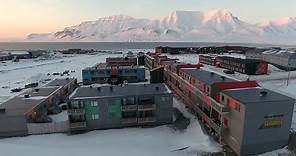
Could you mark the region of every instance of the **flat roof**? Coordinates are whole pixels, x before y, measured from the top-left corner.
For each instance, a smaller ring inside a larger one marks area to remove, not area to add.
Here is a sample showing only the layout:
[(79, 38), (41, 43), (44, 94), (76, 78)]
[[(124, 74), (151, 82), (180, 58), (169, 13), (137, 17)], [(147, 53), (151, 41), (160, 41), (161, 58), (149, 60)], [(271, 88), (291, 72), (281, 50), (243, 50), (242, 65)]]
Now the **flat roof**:
[(185, 71), (183, 72), (185, 73), (196, 78), (198, 80), (210, 85), (217, 82), (230, 82), (237, 81), (237, 80), (226, 77), (213, 72), (207, 71), (200, 69), (185, 69), (187, 68), (181, 70)]
[[(108, 66), (108, 63), (99, 63), (91, 67), (88, 67), (82, 70), (90, 70), (105, 69), (111, 69), (111, 66)], [(144, 68), (146, 67), (142, 66), (133, 65), (131, 66), (116, 66), (120, 69), (139, 69)]]
[[(5, 102), (1, 105), (0, 104), (0, 108), (5, 108), (5, 114), (8, 115), (24, 115), (24, 114), (32, 109), (37, 106), (46, 99), (47, 99), (49, 95), (50, 95), (62, 87), (54, 86), (50, 86), (52, 87), (43, 87), (32, 89), (13, 98)], [(29, 98), (25, 98), (24, 96), (29, 94)]]
[(109, 97), (132, 96), (147, 95), (160, 94), (171, 94), (171, 92), (164, 83), (157, 83), (155, 84), (128, 84), (124, 86), (113, 86), (109, 85), (109, 86), (104, 85), (102, 86), (90, 86), (77, 88), (72, 94), (69, 99), (82, 99), (103, 98)]
[(74, 78), (69, 78), (67, 79), (56, 79), (48, 83), (46, 86), (64, 86), (75, 80)]
[(240, 58), (235, 57), (223, 56), (219, 56), (216, 58), (221, 58), (221, 59), (234, 62), (247, 63), (258, 63), (261, 61), (257, 60), (250, 59)]
[[(236, 89), (232, 89), (221, 91), (225, 94), (245, 104), (252, 103), (264, 102), (273, 101), (281, 101), (294, 100), (294, 99), (279, 93), (266, 89), (258, 87), (254, 88)], [(263, 95), (262, 97), (261, 92), (264, 91), (266, 92), (266, 95)]]

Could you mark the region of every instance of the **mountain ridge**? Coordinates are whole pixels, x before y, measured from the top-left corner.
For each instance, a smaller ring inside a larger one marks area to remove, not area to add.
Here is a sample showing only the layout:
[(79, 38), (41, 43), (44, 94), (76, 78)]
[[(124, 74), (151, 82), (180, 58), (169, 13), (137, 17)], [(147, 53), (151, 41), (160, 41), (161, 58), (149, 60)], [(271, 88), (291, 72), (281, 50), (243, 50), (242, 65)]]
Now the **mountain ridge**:
[(69, 41), (73, 42), (78, 41), (131, 41), (177, 41), (210, 42), (237, 42), (260, 43), (271, 43), (292, 44), (296, 44), (296, 40), (292, 40), (296, 38), (296, 18), (294, 17), (283, 18), (278, 20), (269, 21), (256, 24), (250, 24), (241, 20), (226, 9), (221, 9), (219, 10), (212, 10), (204, 12), (198, 11), (175, 11), (166, 16), (156, 19), (152, 19), (136, 18), (120, 14), (120, 15), (101, 17), (94, 21), (86, 21), (74, 26), (67, 27), (62, 30), (51, 33), (39, 34), (32, 34), (28, 35), (25, 41), (38, 42), (43, 41), (52, 42), (60, 42)]

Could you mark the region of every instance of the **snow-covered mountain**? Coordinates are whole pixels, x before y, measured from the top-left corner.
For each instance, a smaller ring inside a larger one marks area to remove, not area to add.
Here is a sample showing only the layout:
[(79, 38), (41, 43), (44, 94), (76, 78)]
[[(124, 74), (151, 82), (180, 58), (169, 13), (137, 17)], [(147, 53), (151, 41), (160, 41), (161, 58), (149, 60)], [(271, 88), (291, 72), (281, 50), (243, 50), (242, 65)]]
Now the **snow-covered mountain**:
[(205, 12), (193, 11), (176, 11), (167, 16), (157, 19), (137, 19), (129, 16), (119, 15), (100, 18), (95, 21), (84, 22), (78, 25), (70, 27), (66, 27), (64, 30), (52, 33), (42, 34), (29, 34), (25, 41), (190, 41), (213, 42), (236, 42), (259, 43), (272, 43), (295, 44), (296, 32), (296, 18), (286, 18), (254, 25), (247, 23), (232, 15), (229, 11), (224, 9), (225, 10), (213, 10)]

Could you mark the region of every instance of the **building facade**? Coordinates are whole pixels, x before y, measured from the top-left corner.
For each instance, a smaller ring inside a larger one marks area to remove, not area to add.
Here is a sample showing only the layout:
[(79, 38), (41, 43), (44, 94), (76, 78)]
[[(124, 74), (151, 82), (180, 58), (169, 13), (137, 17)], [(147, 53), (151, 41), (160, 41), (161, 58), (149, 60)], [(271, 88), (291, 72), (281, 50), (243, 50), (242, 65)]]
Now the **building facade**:
[(106, 63), (110, 66), (136, 66), (138, 65), (137, 58), (138, 57), (110, 57), (106, 58)]
[(246, 59), (231, 57), (226, 56), (206, 55), (199, 55), (199, 63), (206, 64), (219, 67), (230, 70), (245, 74), (250, 75), (258, 75), (267, 74), (268, 70), (268, 63), (265, 62), (260, 60), (250, 59)]
[(249, 155), (261, 153), (278, 149), (287, 145), (288, 141), (292, 118), (292, 111), (296, 100), (286, 96), (260, 87), (256, 81), (238, 81), (218, 74), (213, 72), (206, 71), (197, 66), (176, 62), (165, 67), (165, 82), (173, 92), (179, 96), (184, 102), (196, 115), (201, 123), (209, 133), (219, 142), (228, 146), (238, 155)]
[(102, 84), (106, 83), (115, 84), (119, 84), (125, 81), (130, 82), (128, 83), (140, 82), (144, 82), (145, 80), (145, 68), (140, 66), (109, 66), (105, 63), (100, 63), (90, 68), (86, 68), (82, 70), (83, 84), (87, 85), (97, 83)]
[[(60, 80), (55, 80), (47, 86), (34, 88), (27, 91), (7, 101), (0, 105), (0, 138), (4, 137), (8, 137), (23, 136), (28, 135), (28, 129), (27, 124), (32, 123), (41, 123), (52, 122), (48, 115), (52, 108), (58, 106), (62, 101), (60, 100), (70, 94), (64, 92), (64, 88), (73, 88), (69, 92), (73, 91), (73, 89), (77, 86), (76, 79), (58, 79)], [(65, 84), (57, 86), (55, 85), (51, 86), (51, 84), (58, 84)]]
[(267, 74), (268, 70), (268, 64), (265, 62), (259, 60), (245, 59), (231, 57), (223, 56), (218, 56), (216, 59), (216, 63), (219, 67), (235, 71), (241, 73), (249, 75), (258, 75)]
[(77, 89), (73, 95), (71, 95), (68, 105), (68, 112), (70, 125), (70, 129), (72, 132), (99, 129), (119, 128), (131, 126), (150, 126), (167, 124), (172, 123), (173, 96), (169, 89), (163, 84), (132, 84), (134, 85), (116, 86), (107, 86), (81, 87)]
[(246, 52), (246, 57), (252, 59), (261, 60), (269, 63), (274, 65), (279, 68), (285, 70), (296, 70), (296, 49), (288, 49), (272, 48), (258, 49), (260, 48), (253, 50), (251, 50)]

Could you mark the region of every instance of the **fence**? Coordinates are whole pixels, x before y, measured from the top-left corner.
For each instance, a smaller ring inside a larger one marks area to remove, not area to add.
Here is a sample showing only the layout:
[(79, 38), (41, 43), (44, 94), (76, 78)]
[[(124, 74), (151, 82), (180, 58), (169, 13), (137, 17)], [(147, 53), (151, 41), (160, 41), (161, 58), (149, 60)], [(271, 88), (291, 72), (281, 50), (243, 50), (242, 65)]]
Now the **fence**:
[(28, 123), (27, 126), (28, 130), (28, 134), (45, 134), (58, 133), (67, 132), (69, 129), (69, 122), (67, 121), (63, 121), (65, 122), (51, 123)]

